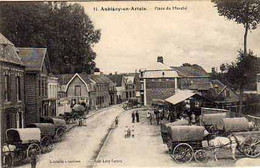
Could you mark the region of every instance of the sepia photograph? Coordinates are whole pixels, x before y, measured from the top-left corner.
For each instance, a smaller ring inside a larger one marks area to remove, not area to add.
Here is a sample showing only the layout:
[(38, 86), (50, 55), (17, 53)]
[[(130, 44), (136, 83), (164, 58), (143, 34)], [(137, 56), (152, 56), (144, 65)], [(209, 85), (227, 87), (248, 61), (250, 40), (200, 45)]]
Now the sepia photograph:
[(260, 0), (185, 0), (159, 1), (104, 1), (0, 1), (0, 68), (1, 168), (74, 168), (185, 167), (249, 167), (260, 166)]

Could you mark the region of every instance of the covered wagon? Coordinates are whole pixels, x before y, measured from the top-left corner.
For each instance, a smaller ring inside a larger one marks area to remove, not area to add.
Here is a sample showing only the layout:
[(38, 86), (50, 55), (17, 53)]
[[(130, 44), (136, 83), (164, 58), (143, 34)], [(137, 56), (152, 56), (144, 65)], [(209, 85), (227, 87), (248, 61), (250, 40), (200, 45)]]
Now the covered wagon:
[(39, 128), (41, 131), (41, 145), (42, 151), (47, 152), (48, 152), (52, 150), (54, 146), (53, 143), (55, 139), (55, 135), (56, 133), (54, 124), (50, 123), (32, 123), (26, 126), (29, 128)]
[(40, 143), (41, 137), (41, 133), (39, 128), (29, 128), (19, 129), (11, 128), (6, 131), (7, 143), (2, 146), (3, 161), (5, 161), (4, 165), (8, 166), (12, 166), (15, 163), (19, 161), (24, 159), (29, 158), (34, 154), (37, 155), (41, 153)]
[(209, 131), (211, 133), (222, 132), (223, 130), (223, 118), (225, 118), (229, 116), (229, 111), (225, 109), (210, 108), (206, 108), (202, 107), (201, 110), (201, 118), (200, 125), (204, 126), (208, 132)]
[(254, 126), (254, 123), (253, 122), (249, 122), (245, 117), (239, 117), (235, 118), (224, 118), (223, 121), (223, 125), (224, 123), (223, 127), (224, 131), (228, 133), (233, 132), (244, 132), (252, 130)]
[(55, 140), (57, 141), (61, 141), (64, 137), (67, 127), (66, 128), (66, 123), (64, 119), (47, 117), (41, 117), (40, 120), (41, 123), (50, 123), (54, 125), (55, 131)]
[(191, 161), (194, 157), (196, 160), (205, 155), (206, 155), (206, 152), (202, 150), (202, 142), (204, 138), (208, 133), (207, 132), (203, 126), (197, 126), (191, 125), (193, 126), (183, 125), (178, 125), (180, 126), (172, 125), (174, 126), (170, 125), (167, 127), (168, 133), (168, 137), (169, 139), (167, 143), (170, 155), (177, 163), (183, 163)]
[(211, 131), (209, 132), (214, 132), (218, 131), (223, 130), (224, 125), (223, 121), (224, 120), (222, 119), (227, 117), (227, 114), (225, 113), (214, 113), (212, 114), (203, 114), (202, 117), (202, 122), (203, 126), (205, 126), (207, 130)]
[(162, 121), (160, 126), (161, 130), (161, 134), (163, 141), (163, 143), (167, 143), (168, 137), (168, 132), (167, 128), (168, 126), (181, 125), (189, 125), (189, 121), (187, 120), (178, 120), (174, 122), (170, 122), (165, 120), (163, 121)]

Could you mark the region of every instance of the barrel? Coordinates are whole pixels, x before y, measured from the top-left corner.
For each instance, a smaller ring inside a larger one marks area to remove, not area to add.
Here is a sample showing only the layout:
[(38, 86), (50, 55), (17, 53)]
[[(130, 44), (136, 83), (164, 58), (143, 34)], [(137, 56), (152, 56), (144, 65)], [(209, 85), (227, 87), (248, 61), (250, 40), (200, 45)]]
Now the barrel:
[(244, 117), (238, 117), (236, 118), (225, 118), (223, 119), (224, 125), (224, 130), (227, 132), (234, 132), (245, 131), (249, 131), (249, 121)]
[(203, 126), (196, 126), (192, 125), (192, 126), (181, 125), (179, 126), (168, 126), (168, 133), (170, 136), (173, 142), (185, 142), (198, 141), (202, 141), (204, 137), (204, 133), (205, 129)]

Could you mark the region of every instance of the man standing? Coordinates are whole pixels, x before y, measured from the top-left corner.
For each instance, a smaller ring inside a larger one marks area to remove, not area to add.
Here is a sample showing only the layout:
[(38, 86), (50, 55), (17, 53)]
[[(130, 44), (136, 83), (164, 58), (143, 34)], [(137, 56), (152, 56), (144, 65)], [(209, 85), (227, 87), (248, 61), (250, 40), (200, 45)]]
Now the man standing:
[(38, 158), (36, 154), (37, 153), (33, 153), (31, 156), (31, 168), (36, 168), (36, 166)]
[(135, 121), (135, 112), (132, 112), (132, 123), (136, 122)]
[(135, 114), (136, 116), (136, 121), (139, 122), (139, 116), (138, 109)]

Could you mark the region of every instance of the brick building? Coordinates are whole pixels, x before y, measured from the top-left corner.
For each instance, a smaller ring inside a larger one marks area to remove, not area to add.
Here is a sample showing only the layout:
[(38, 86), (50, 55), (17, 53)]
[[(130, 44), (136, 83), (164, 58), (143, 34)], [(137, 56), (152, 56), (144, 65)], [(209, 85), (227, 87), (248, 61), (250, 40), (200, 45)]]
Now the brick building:
[(50, 65), (47, 53), (47, 49), (45, 48), (18, 48), (19, 50), (19, 55), (22, 59), (22, 60), (26, 67), (25, 70), (25, 82), (26, 80), (25, 89), (25, 123), (26, 125), (33, 122), (39, 122), (39, 120), (40, 116), (44, 116), (48, 115), (48, 112), (47, 112), (45, 107), (49, 105), (48, 92), (48, 76), (50, 72)]
[(18, 54), (17, 48), (7, 39), (0, 33), (0, 91), (0, 104), (1, 126), (1, 143), (5, 142), (5, 131), (9, 128), (20, 128), (24, 127), (24, 112), (25, 108), (24, 107), (24, 79), (25, 67)]
[(164, 64), (163, 61), (163, 57), (158, 57), (157, 59), (157, 63), (153, 66), (149, 68), (140, 70), (140, 77), (141, 89), (140, 87), (141, 100), (144, 105), (149, 105), (151, 104), (153, 99), (165, 99), (173, 95), (174, 94), (178, 84), (177, 83), (178, 76), (177, 72), (170, 67)]

